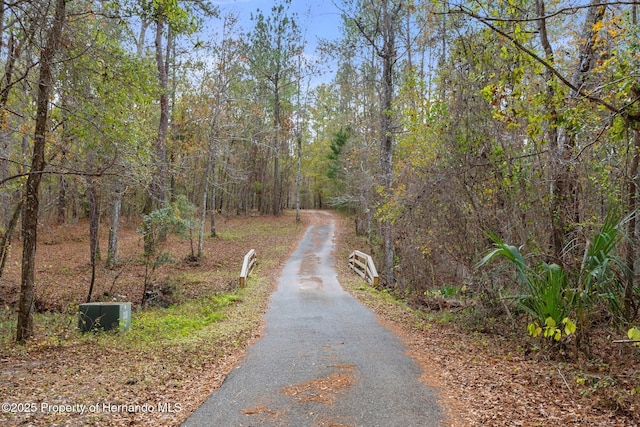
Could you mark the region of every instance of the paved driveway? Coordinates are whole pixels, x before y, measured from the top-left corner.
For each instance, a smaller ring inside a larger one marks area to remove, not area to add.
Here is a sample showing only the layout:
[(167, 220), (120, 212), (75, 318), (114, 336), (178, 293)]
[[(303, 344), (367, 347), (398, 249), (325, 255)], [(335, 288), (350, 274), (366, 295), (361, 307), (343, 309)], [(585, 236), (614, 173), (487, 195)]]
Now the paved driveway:
[(301, 427), (305, 426), (420, 427), (442, 425), (441, 412), (432, 391), (419, 382), (420, 368), (405, 353), (405, 348), (397, 336), (378, 323), (374, 314), (341, 288), (336, 276), (333, 253), (334, 222), (330, 213), (314, 212), (319, 217), (308, 229), (298, 247), (284, 267), (277, 290), (271, 297), (269, 311), (264, 315), (265, 327), (263, 336), (250, 348), (241, 364), (229, 374), (222, 386), (184, 422), (183, 426), (272, 426)]

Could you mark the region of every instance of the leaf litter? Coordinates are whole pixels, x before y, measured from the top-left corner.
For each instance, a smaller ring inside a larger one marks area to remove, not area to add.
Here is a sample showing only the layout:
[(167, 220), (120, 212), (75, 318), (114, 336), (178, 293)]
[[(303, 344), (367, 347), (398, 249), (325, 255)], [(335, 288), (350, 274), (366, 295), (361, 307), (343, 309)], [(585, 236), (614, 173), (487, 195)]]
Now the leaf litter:
[[(260, 336), (262, 315), (282, 264), (305, 228), (300, 226), (275, 237), (264, 235), (245, 241), (234, 234), (238, 228), (258, 227), (261, 222), (294, 223), (291, 214), (276, 218), (233, 218), (219, 225), (222, 238), (206, 240), (206, 258), (196, 263), (182, 263), (179, 258), (188, 252), (188, 241), (171, 241), (177, 260), (158, 269), (158, 282), (180, 270), (184, 284), (180, 298), (189, 299), (204, 293), (232, 291), (236, 267), (250, 246), (260, 254), (281, 247), (273, 262), (258, 272), (266, 277), (250, 300), (229, 306), (226, 320), (220, 322), (214, 347), (209, 340), (199, 344), (119, 348), (116, 339), (105, 343), (101, 337), (79, 336), (69, 324), (54, 326), (59, 331), (51, 335), (51, 325), (38, 325), (36, 337), (26, 346), (5, 345), (0, 351), (0, 401), (36, 405), (36, 412), (3, 411), (0, 416), (1, 425), (132, 426), (177, 426), (222, 384), (226, 375), (241, 359), (247, 346)], [(487, 334), (477, 336), (450, 323), (427, 322), (412, 310), (362, 289), (362, 285), (347, 267), (337, 262), (341, 283), (380, 316), (380, 321), (403, 338), (409, 355), (422, 367), (424, 384), (436, 389), (446, 413), (448, 426), (640, 426), (640, 351), (632, 346), (611, 347), (606, 336), (593, 345), (600, 350), (591, 360), (553, 361), (542, 354), (528, 354), (504, 336)], [(46, 244), (39, 246), (37, 279), (38, 311), (68, 311), (85, 297), (89, 275), (87, 227), (80, 223), (74, 226), (48, 227), (42, 234)], [(118, 295), (136, 302), (142, 290), (143, 271), (139, 262), (141, 243), (133, 228), (126, 226), (120, 241), (123, 260), (121, 272), (101, 268), (95, 295)], [(295, 398), (332, 403), (354, 381), (347, 369), (327, 377), (283, 389), (283, 393)], [(19, 248), (14, 248), (0, 288), (0, 302), (7, 307), (2, 316), (9, 317), (17, 299), (19, 276)], [(338, 259), (352, 251), (348, 220), (338, 220)], [(42, 404), (59, 405), (107, 405), (94, 412), (42, 412)], [(257, 406), (246, 411), (277, 417), (268, 407)], [(328, 419), (317, 425), (343, 426)], [(224, 329), (226, 323), (241, 323), (241, 327)], [(142, 409), (145, 403), (153, 405), (153, 411)], [(225, 275), (213, 274), (222, 271), (232, 272)]]

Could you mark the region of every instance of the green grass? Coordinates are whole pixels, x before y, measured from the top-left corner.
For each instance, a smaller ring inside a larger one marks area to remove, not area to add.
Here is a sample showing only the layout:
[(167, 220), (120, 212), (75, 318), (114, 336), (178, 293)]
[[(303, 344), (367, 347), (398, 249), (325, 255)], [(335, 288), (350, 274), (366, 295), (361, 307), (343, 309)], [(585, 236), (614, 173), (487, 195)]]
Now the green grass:
[(16, 319), (14, 315), (13, 311), (7, 307), (0, 310), (0, 343), (4, 346), (10, 343), (15, 335), (16, 329)]
[[(54, 312), (34, 313), (34, 327), (39, 338), (38, 343), (40, 344), (57, 345), (79, 334), (77, 327), (78, 323), (77, 305), (71, 307), (64, 313)], [(7, 307), (0, 309), (0, 349), (8, 349), (14, 347), (17, 322), (17, 313)]]
[(242, 232), (244, 230), (233, 229), (235, 230), (228, 230), (217, 232), (217, 238), (218, 238), (225, 241), (241, 241), (246, 238), (246, 234)]
[(231, 294), (222, 294), (210, 297), (192, 300), (165, 308), (155, 308), (138, 311), (133, 314), (130, 330), (123, 334), (122, 340), (131, 344), (163, 345), (187, 341), (191, 339), (197, 340), (200, 332), (226, 318), (225, 308), (234, 303), (241, 301), (240, 296), (236, 293)]
[[(241, 296), (237, 293), (223, 294), (191, 300), (165, 308), (151, 308), (135, 311), (132, 315), (131, 327), (128, 331), (116, 333), (110, 332), (81, 334), (77, 328), (78, 315), (76, 311), (70, 309), (68, 313), (36, 313), (35, 320), (40, 344), (57, 345), (73, 344), (74, 340), (93, 340), (110, 342), (115, 340), (126, 346), (137, 347), (141, 345), (152, 346), (172, 344), (187, 341), (192, 338), (196, 341), (203, 331), (215, 324), (227, 318), (227, 311), (228, 307), (242, 301)], [(3, 309), (0, 315), (0, 344), (4, 347), (12, 346), (16, 325), (16, 316), (11, 311)]]

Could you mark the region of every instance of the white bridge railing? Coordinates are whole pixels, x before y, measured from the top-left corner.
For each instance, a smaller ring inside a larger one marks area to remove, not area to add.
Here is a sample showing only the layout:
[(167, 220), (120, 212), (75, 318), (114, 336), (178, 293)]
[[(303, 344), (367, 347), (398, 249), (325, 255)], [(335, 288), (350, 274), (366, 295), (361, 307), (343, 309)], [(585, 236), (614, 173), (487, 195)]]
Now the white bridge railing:
[(246, 281), (249, 275), (253, 269), (257, 261), (256, 252), (253, 248), (245, 256), (243, 262), (239, 280), (240, 287), (244, 288), (246, 285)]
[(379, 277), (375, 265), (371, 256), (355, 249), (349, 256), (349, 265), (353, 270), (367, 281), (371, 285), (375, 287), (379, 284)]

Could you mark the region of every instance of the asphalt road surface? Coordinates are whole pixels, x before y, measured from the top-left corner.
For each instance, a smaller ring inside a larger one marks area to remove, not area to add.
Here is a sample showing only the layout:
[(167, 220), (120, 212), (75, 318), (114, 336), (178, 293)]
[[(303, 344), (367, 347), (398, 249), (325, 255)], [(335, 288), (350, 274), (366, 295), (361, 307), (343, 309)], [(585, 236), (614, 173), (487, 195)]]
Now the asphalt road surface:
[(223, 384), (185, 422), (183, 426), (213, 426), (217, 427), (254, 426), (314, 427), (319, 426), (345, 427), (442, 426), (442, 415), (433, 391), (419, 382), (420, 368), (405, 352), (405, 348), (397, 336), (377, 322), (375, 315), (344, 290), (337, 280), (333, 250), (334, 222), (330, 213), (314, 212), (318, 219), (307, 230), (298, 247), (284, 267), (277, 290), (270, 299), (270, 307), (264, 317), (265, 325), (263, 336), (249, 349), (242, 363), (229, 374)]

